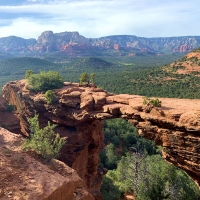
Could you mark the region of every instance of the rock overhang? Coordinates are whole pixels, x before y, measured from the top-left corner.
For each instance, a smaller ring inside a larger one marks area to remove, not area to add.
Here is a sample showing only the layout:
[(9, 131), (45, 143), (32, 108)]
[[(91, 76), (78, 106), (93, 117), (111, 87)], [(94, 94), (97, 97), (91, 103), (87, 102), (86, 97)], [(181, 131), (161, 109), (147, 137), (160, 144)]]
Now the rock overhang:
[[(162, 153), (166, 160), (183, 169), (195, 180), (200, 184), (200, 162), (198, 158), (200, 151), (199, 145), (200, 141), (200, 100), (163, 98), (159, 98), (162, 102), (162, 106), (158, 108), (155, 107), (148, 109), (142, 104), (144, 96), (122, 94), (116, 95), (94, 86), (80, 86), (76, 83), (64, 83), (64, 86), (60, 89), (53, 90), (58, 101), (55, 105), (48, 105), (45, 100), (44, 93), (35, 93), (27, 90), (27, 85), (25, 80), (22, 80), (8, 83), (4, 86), (3, 91), (4, 98), (11, 104), (17, 105), (17, 114), (20, 120), (22, 127), (22, 132), (27, 135), (26, 118), (34, 115), (35, 111), (44, 116), (46, 121), (50, 120), (51, 121), (59, 126), (66, 126), (76, 127), (77, 133), (84, 127), (91, 131), (88, 134), (95, 131), (96, 126), (89, 126), (98, 122), (100, 127), (97, 132), (102, 131), (102, 124), (100, 121), (113, 118), (123, 118), (138, 128), (139, 134), (146, 138), (154, 141), (157, 145), (161, 145), (170, 150)], [(90, 144), (95, 144), (100, 152), (100, 146), (103, 147), (97, 142), (93, 142), (90, 137)], [(103, 141), (102, 136), (99, 136), (99, 140)], [(21, 97), (16, 93), (21, 92)], [(87, 143), (84, 148), (88, 148)], [(82, 142), (86, 143), (83, 138)]]

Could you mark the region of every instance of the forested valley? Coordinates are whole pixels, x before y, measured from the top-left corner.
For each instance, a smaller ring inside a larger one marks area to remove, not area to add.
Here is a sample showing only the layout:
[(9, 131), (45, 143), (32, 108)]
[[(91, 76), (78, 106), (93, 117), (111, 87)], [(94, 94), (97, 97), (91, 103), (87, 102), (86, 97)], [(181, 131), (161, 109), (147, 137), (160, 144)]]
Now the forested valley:
[[(172, 70), (163, 70), (163, 66), (167, 67), (171, 63), (182, 58), (184, 54), (168, 54), (159, 56), (145, 55), (129, 57), (122, 56), (80, 57), (76, 58), (72, 57), (59, 62), (54, 62), (38, 58), (32, 58), (28, 57), (20, 58), (10, 58), (0, 61), (0, 86), (2, 87), (6, 82), (24, 78), (26, 70), (32, 70), (36, 73), (43, 71), (54, 70), (60, 73), (65, 81), (70, 82), (79, 82), (80, 74), (84, 72), (96, 74), (95, 79), (95, 84), (100, 87), (110, 92), (120, 94), (124, 93), (129, 94), (136, 94), (151, 97), (191, 98), (200, 98), (200, 93), (199, 89), (200, 81), (200, 77), (195, 73), (183, 75), (184, 74), (177, 74)], [(162, 159), (161, 155), (162, 147), (157, 147), (151, 142), (137, 135), (137, 129), (122, 119), (105, 120), (104, 132), (105, 138), (105, 147), (101, 154), (101, 166), (108, 170), (103, 180), (101, 191), (105, 200), (118, 200), (128, 192), (134, 195), (137, 200), (153, 200), (157, 199), (182, 200), (196, 200), (200, 199), (200, 192), (196, 185), (186, 173), (167, 163)]]

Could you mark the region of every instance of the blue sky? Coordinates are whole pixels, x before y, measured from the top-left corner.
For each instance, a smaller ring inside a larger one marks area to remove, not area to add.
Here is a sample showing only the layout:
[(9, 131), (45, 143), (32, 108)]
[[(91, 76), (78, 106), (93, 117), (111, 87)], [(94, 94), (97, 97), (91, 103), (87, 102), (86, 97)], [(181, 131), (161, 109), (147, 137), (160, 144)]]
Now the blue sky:
[(4, 37), (13, 35), (25, 38), (36, 38), (44, 31), (51, 30), (55, 33), (67, 31), (77, 31), (83, 36), (91, 38), (101, 37), (111, 35), (134, 35), (144, 37), (159, 37), (182, 36), (186, 36), (191, 35), (200, 36), (199, 20), (200, 16), (200, 0), (0, 0), (0, 37)]

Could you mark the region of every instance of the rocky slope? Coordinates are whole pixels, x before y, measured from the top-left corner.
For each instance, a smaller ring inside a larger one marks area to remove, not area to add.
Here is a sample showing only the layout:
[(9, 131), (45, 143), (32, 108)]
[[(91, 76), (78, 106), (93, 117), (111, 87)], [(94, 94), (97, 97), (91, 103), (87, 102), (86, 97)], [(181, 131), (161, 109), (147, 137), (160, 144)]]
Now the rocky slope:
[(94, 200), (91, 194), (87, 193), (87, 188), (85, 184), (82, 179), (78, 176), (77, 172), (71, 168), (67, 166), (62, 162), (57, 160), (52, 160), (48, 165), (41, 162), (37, 159), (32, 156), (26, 153), (21, 151), (22, 136), (14, 134), (3, 128), (0, 128), (0, 195), (0, 199), (5, 200), (13, 199), (16, 200), (43, 200), (41, 199), (49, 200), (53, 200), (57, 199), (62, 200)]
[(183, 74), (189, 74), (196, 73), (194, 74), (199, 75), (200, 71), (200, 50), (199, 48), (192, 51), (187, 54), (181, 59), (172, 63), (169, 65), (164, 67), (163, 69), (166, 70), (174, 72), (172, 73)]
[(99, 192), (100, 185), (102, 176), (104, 172), (99, 166), (99, 154), (103, 146), (103, 135), (102, 131), (104, 119), (117, 118), (122, 117), (138, 128), (139, 134), (148, 139), (153, 140), (156, 144), (164, 147), (163, 155), (166, 160), (183, 169), (200, 185), (200, 162), (199, 158), (200, 150), (199, 146), (200, 126), (199, 115), (200, 117), (200, 100), (175, 99), (161, 98), (162, 103), (162, 107), (158, 108), (153, 108), (149, 106), (142, 106), (143, 97), (135, 95), (115, 95), (95, 87), (81, 87), (77, 84), (66, 83), (61, 89), (54, 90), (58, 101), (56, 105), (47, 105), (43, 93), (36, 93), (30, 92), (27, 88), (27, 84), (25, 80), (10, 82), (5, 85), (3, 89), (3, 97), (11, 104), (16, 105), (16, 116), (20, 119), (21, 129), (24, 135), (28, 135), (28, 130), (27, 117), (32, 117), (35, 112), (39, 113), (41, 125), (46, 125), (48, 121), (58, 124), (56, 131), (62, 136), (67, 137), (67, 144), (62, 148), (61, 160), (77, 171), (78, 175), (83, 179), (92, 195), (97, 199), (101, 199)]
[[(78, 108), (80, 92), (78, 86), (73, 92), (74, 96), (70, 99), (65, 91), (60, 90), (56, 91), (63, 96), (62, 102), (57, 105), (61, 105), (60, 109), (55, 108), (58, 106), (49, 106), (45, 103), (44, 94), (39, 94), (35, 96), (35, 94), (26, 89), (26, 84), (25, 80), (21, 82), (9, 82), (9, 88), (5, 89), (4, 97), (8, 100), (9, 104), (16, 105), (16, 115), (20, 121), (21, 131), (24, 135), (28, 135), (29, 129), (27, 121), (27, 117), (31, 117), (34, 116), (35, 112), (39, 113), (39, 118), (41, 126), (46, 126), (48, 121), (51, 121), (58, 124), (55, 131), (67, 139), (66, 145), (63, 147), (61, 155), (61, 160), (74, 169), (75, 169), (80, 177), (85, 183), (89, 189), (90, 193), (97, 199), (101, 199), (101, 195), (99, 191), (102, 178), (104, 172), (99, 166), (100, 159), (99, 158), (100, 151), (103, 149), (103, 135), (102, 131), (103, 125), (103, 121), (99, 120), (95, 120), (89, 119), (85, 122), (84, 118), (87, 114), (86, 112), (82, 113)], [(34, 100), (30, 100), (31, 93), (36, 99)], [(46, 107), (54, 112), (54, 114), (46, 110)], [(78, 109), (78, 112), (74, 112), (77, 110)], [(67, 109), (68, 111), (64, 110)]]
[[(147, 38), (134, 36), (130, 35), (110, 36), (98, 38), (86, 38), (77, 32), (69, 32), (55, 33), (55, 34), (51, 31), (45, 31), (37, 39), (25, 39), (13, 36), (8, 37), (0, 38), (0, 51), (5, 52), (18, 53), (22, 56), (26, 53), (33, 54), (36, 52), (64, 52), (69, 55), (91, 55), (98, 54), (104, 52), (110, 53), (111, 52), (129, 52), (131, 53), (141, 51), (145, 51), (158, 53), (162, 53), (183, 52), (187, 52), (192, 50), (200, 46), (200, 36), (171, 37), (161, 38)], [(109, 52), (106, 51), (109, 50)]]

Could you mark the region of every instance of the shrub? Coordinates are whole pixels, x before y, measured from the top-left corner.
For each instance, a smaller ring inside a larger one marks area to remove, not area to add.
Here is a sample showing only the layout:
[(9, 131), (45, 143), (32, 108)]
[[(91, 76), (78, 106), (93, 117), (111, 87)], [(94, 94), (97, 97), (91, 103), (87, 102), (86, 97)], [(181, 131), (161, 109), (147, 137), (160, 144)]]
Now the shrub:
[(25, 79), (27, 79), (33, 74), (34, 74), (33, 70), (26, 70), (25, 75)]
[(143, 101), (143, 105), (152, 105), (156, 107), (161, 107), (162, 102), (157, 98), (153, 99), (145, 97), (144, 97)]
[(94, 82), (96, 74), (95, 73), (91, 73), (89, 77), (88, 74), (85, 72), (83, 72), (80, 76), (79, 81), (80, 79), (80, 84), (89, 83), (94, 84)]
[(80, 84), (82, 84), (88, 82), (88, 74), (85, 72), (81, 74), (80, 77)]
[(94, 83), (94, 82), (96, 74), (95, 73), (91, 73), (90, 76), (90, 81), (93, 85)]
[(104, 200), (119, 200), (123, 195), (118, 186), (114, 185), (114, 181), (109, 177), (108, 176), (104, 176), (103, 179), (102, 185), (101, 186), (101, 190), (100, 190), (102, 194)]
[(53, 129), (57, 126), (55, 125), (50, 125), (49, 121), (48, 124), (48, 125), (42, 129), (39, 127), (38, 116), (39, 115), (36, 115), (32, 118), (28, 119), (28, 120), (30, 124), (30, 138), (25, 140), (23, 144), (24, 150), (28, 149), (29, 150), (33, 150), (37, 153), (41, 155), (42, 155), (42, 157), (48, 160), (52, 159), (53, 158), (58, 158), (60, 150), (64, 144), (65, 143), (64, 138), (60, 138), (59, 133), (55, 134), (54, 130)]
[(48, 90), (47, 92), (46, 90), (45, 97), (48, 105), (49, 104), (53, 104), (53, 103), (55, 99), (55, 94), (52, 90)]
[(32, 90), (39, 91), (45, 91), (47, 90), (59, 88), (63, 86), (63, 80), (59, 73), (55, 71), (51, 71), (45, 72), (46, 71), (41, 71), (40, 74), (31, 74), (28, 78), (28, 84), (30, 85), (30, 89)]

